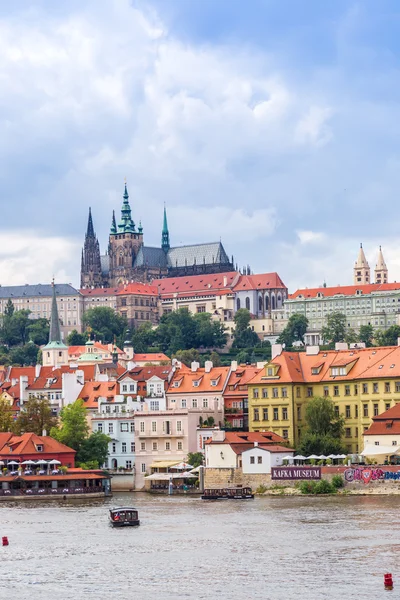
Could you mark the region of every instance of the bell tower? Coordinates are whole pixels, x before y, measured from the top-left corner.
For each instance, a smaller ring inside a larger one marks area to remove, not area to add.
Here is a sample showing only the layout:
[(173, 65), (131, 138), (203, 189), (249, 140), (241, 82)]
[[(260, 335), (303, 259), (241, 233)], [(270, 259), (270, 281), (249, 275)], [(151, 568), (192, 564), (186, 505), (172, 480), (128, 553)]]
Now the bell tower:
[(379, 246), (378, 260), (375, 269), (375, 283), (377, 284), (388, 283), (388, 271), (383, 255), (381, 248), (381, 246)]
[(361, 243), (357, 260), (354, 267), (354, 283), (355, 285), (359, 284), (364, 285), (370, 283), (370, 268), (368, 263)]

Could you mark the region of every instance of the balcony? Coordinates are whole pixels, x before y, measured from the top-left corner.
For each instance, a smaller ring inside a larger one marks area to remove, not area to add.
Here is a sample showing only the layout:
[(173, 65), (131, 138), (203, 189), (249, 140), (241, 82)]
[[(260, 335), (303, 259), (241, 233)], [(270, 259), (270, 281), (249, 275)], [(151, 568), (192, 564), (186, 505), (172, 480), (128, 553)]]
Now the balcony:
[(163, 438), (184, 437), (185, 433), (183, 429), (181, 431), (177, 432), (171, 432), (167, 433), (167, 432), (152, 431), (147, 429), (147, 430), (141, 432), (137, 430), (135, 430), (135, 435), (139, 438)]

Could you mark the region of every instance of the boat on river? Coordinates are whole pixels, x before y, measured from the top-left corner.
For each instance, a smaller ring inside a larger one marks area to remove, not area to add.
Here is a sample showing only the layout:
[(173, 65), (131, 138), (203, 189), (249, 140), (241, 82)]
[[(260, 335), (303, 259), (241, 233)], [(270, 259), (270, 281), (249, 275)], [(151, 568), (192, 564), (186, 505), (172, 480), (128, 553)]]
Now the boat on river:
[(240, 487), (238, 488), (220, 488), (216, 489), (212, 488), (205, 489), (203, 495), (200, 497), (204, 500), (213, 500), (246, 499), (253, 499), (254, 495), (250, 487)]
[(110, 524), (114, 527), (137, 526), (141, 525), (138, 516), (138, 512), (136, 508), (130, 507), (118, 507), (116, 508), (110, 509), (109, 514)]

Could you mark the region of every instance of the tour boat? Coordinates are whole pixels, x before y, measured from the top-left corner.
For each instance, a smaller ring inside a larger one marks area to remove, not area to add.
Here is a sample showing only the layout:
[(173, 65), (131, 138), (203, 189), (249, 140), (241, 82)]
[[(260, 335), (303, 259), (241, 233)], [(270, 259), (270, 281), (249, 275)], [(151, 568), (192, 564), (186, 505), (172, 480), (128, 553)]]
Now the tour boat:
[(210, 488), (205, 490), (201, 498), (205, 500), (246, 499), (250, 499), (254, 498), (251, 488), (247, 487), (242, 487), (238, 488), (224, 488), (214, 489)]
[(131, 507), (119, 507), (110, 509), (109, 514), (110, 522), (113, 527), (136, 526), (140, 526), (140, 521), (138, 518), (138, 512), (135, 508)]

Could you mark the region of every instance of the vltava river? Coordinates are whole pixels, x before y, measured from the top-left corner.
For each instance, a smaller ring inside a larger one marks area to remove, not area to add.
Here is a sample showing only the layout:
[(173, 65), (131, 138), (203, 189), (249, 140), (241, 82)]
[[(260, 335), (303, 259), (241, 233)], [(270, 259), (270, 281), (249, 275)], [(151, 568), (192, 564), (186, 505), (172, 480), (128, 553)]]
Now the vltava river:
[[(153, 497), (142, 494), (117, 494), (110, 500), (87, 503), (7, 505), (0, 503), (0, 536), (8, 535), (10, 547), (0, 547), (0, 600), (95, 599), (144, 600), (181, 598), (235, 600), (253, 599), (274, 600), (340, 600), (361, 599), (372, 600), (400, 596), (400, 526), (398, 518), (399, 497), (366, 497), (318, 498), (296, 497), (257, 498), (253, 501), (231, 501), (209, 502), (183, 497)], [(108, 524), (108, 506), (137, 505), (142, 524), (139, 528), (113, 529)], [(393, 592), (383, 592), (383, 576), (384, 572), (393, 572), (395, 588)]]

